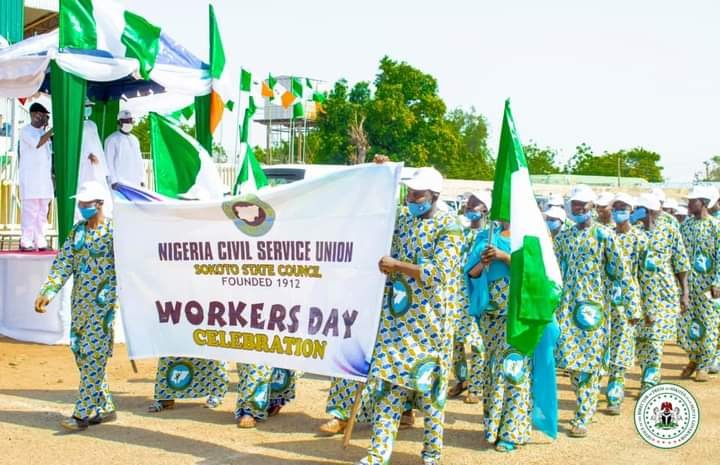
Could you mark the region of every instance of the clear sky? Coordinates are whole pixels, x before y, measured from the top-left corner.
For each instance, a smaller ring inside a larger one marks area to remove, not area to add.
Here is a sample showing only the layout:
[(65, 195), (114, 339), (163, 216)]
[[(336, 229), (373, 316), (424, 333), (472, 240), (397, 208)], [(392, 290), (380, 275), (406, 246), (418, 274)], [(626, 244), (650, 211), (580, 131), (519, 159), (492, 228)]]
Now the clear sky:
[[(374, 78), (382, 55), (406, 62), (438, 78), (440, 95), (450, 108), (473, 106), (488, 118), (491, 128), (491, 147), (496, 150), (504, 99), (510, 96), (521, 139), (557, 148), (564, 159), (571, 157), (577, 144), (587, 142), (597, 153), (639, 146), (661, 153), (665, 176), (673, 181), (691, 180), (694, 173), (704, 169), (701, 162), (720, 152), (719, 122), (720, 98), (720, 2), (711, 0), (611, 0), (595, 1), (571, 0), (433, 0), (276, 0), (270, 1), (214, 0), (228, 60), (226, 70), (235, 82), (241, 65), (258, 75), (288, 74), (318, 78), (330, 84), (342, 77), (353, 83)], [(207, 61), (207, 2), (203, 0), (123, 0), (127, 8), (147, 17), (199, 56)], [(259, 125), (253, 128), (255, 143), (265, 144)], [(233, 140), (226, 125), (224, 140)]]

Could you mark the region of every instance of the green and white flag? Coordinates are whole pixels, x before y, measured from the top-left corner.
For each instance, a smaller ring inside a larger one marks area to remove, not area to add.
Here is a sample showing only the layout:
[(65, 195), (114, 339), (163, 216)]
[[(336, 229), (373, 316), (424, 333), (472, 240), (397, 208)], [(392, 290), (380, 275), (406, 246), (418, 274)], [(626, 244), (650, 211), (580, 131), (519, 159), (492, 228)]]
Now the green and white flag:
[(221, 198), (227, 190), (220, 177), (215, 165), (206, 150), (192, 137), (186, 133), (173, 121), (156, 113), (150, 113), (151, 148), (155, 179), (155, 189), (158, 193), (173, 198), (179, 198), (205, 200)]
[(243, 194), (251, 192), (255, 192), (261, 188), (268, 185), (268, 180), (260, 164), (256, 158), (252, 147), (248, 143), (244, 144), (246, 148), (243, 161), (239, 172), (236, 181), (233, 191), (233, 195)]
[(63, 48), (94, 49), (106, 52), (115, 57), (136, 58), (140, 64), (139, 71), (143, 78), (147, 80), (155, 64), (160, 45), (161, 28), (152, 24), (142, 17), (124, 9), (119, 3), (113, 0), (60, 0), (59, 17), (59, 46)]
[(509, 100), (506, 100), (492, 196), (491, 220), (510, 222), (511, 240), (511, 276), (507, 331), (507, 342), (525, 355), (531, 355), (543, 336), (544, 329), (553, 319), (553, 314), (559, 302), (562, 291), (562, 279), (550, 236), (534, 195), (527, 163), (512, 117)]

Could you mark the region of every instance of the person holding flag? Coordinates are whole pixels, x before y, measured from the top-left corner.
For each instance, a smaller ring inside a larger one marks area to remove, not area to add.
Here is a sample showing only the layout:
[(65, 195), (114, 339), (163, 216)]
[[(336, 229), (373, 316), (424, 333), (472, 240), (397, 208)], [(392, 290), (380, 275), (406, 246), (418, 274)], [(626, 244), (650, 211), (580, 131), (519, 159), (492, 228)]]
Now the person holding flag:
[[(473, 404), (479, 403), (483, 395), (483, 341), (479, 331), (479, 327), (474, 316), (470, 315), (467, 284), (464, 279), (459, 296), (460, 302), (459, 306), (460, 310), (455, 323), (455, 336), (453, 351), (453, 366), (455, 378), (458, 382), (449, 390), (448, 397), (453, 398), (459, 396), (463, 391), (468, 390), (468, 394), (464, 403)], [(478, 233), (482, 230), (482, 226), (491, 205), (491, 193), (487, 191), (469, 193), (467, 199), (464, 216), (471, 224), (463, 232), (464, 240), (462, 250), (462, 263), (464, 263)], [(465, 348), (466, 343), (470, 346), (471, 354), (469, 360), (466, 355)]]
[(113, 352), (113, 322), (117, 307), (117, 298), (115, 264), (113, 248), (113, 228), (111, 220), (104, 216), (103, 207), (108, 189), (97, 181), (88, 181), (81, 186), (76, 196), (77, 206), (83, 219), (74, 226), (54, 260), (49, 273), (35, 302), (35, 312), (45, 313), (47, 305), (60, 291), (69, 278), (73, 278), (70, 339), (70, 348), (73, 353), (80, 375), (79, 392), (72, 416), (62, 421), (60, 426), (71, 431), (82, 431), (93, 425), (116, 420), (115, 406), (107, 382), (106, 365)]
[[(597, 409), (600, 386), (600, 376), (608, 368), (609, 354), (608, 336), (610, 315), (609, 311), (608, 290), (613, 283), (628, 283), (624, 262), (615, 233), (604, 226), (593, 223), (591, 214), (596, 195), (587, 185), (576, 185), (570, 193), (571, 208), (570, 217), (576, 226), (561, 231), (556, 238), (556, 251), (559, 261), (564, 264), (564, 293), (562, 302), (557, 314), (560, 331), (556, 352), (556, 357), (561, 368), (569, 370), (577, 398), (577, 407), (569, 436), (577, 438), (587, 437), (587, 429)], [(625, 296), (626, 290), (621, 286), (618, 292)]]
[(713, 366), (718, 346), (720, 327), (720, 313), (718, 306), (720, 295), (720, 224), (709, 212), (709, 208), (718, 201), (718, 194), (716, 189), (710, 186), (694, 186), (688, 195), (688, 210), (691, 215), (681, 227), (691, 264), (689, 276), (689, 309), (681, 314), (679, 326), (679, 341), (681, 346), (689, 355), (689, 362), (680, 376), (687, 379), (695, 372), (695, 382), (708, 382), (708, 372)]
[(633, 227), (630, 220), (633, 203), (633, 197), (620, 192), (610, 203), (612, 219), (615, 224), (615, 233), (626, 271), (625, 277), (617, 277), (608, 290), (610, 306), (609, 367), (609, 376), (606, 393), (609, 415), (619, 415), (624, 398), (626, 370), (633, 366), (635, 357), (635, 329), (642, 316), (642, 309), (638, 279), (641, 257), (643, 257), (647, 248), (647, 238), (640, 229)]
[(659, 220), (662, 216), (657, 199), (649, 195), (643, 195), (637, 203), (630, 219), (631, 223), (640, 225), (645, 236), (647, 245), (641, 260), (638, 278), (641, 291), (643, 310), (643, 320), (637, 329), (637, 356), (641, 369), (641, 393), (661, 382), (661, 367), (664, 343), (677, 340), (678, 313), (687, 309), (689, 304), (688, 284), (687, 277), (690, 267), (685, 245), (679, 229), (672, 222)]
[[(534, 196), (524, 152), (516, 131), (509, 100), (506, 101), (489, 218), (503, 225), (497, 229), (493, 226), (478, 235), (464, 266), (469, 281), (471, 313), (479, 315), (486, 354), (484, 408), (485, 438), (500, 452), (509, 452), (529, 440), (531, 424), (552, 438), (557, 436), (557, 391), (553, 350), (559, 331), (553, 315), (559, 302), (562, 285), (559, 266), (553, 252), (552, 241)], [(532, 413), (529, 407), (532, 396)], [(514, 224), (512, 218), (520, 219)]]

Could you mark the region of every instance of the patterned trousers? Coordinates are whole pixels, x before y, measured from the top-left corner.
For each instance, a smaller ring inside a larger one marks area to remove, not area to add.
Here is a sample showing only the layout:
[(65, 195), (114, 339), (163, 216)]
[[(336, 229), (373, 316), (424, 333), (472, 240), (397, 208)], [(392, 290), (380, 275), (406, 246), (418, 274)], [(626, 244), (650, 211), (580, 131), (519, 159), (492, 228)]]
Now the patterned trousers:
[(622, 404), (625, 394), (625, 376), (626, 368), (613, 366), (610, 368), (610, 372), (606, 392), (606, 397), (608, 404), (614, 406)]
[(259, 365), (242, 364), (238, 363), (237, 366), (239, 377), (237, 402), (235, 412), (235, 418), (238, 419), (245, 415), (251, 415), (255, 420), (265, 421), (268, 416), (268, 410), (276, 406), (283, 406), (295, 398), (295, 389), (296, 377), (294, 373), (288, 370)]
[(591, 421), (597, 409), (600, 386), (600, 376), (596, 373), (591, 373), (574, 371), (570, 371), (572, 383), (576, 393), (577, 401), (577, 407), (574, 418), (571, 422), (571, 424), (582, 427), (587, 428)]
[(483, 393), (483, 365), (484, 359), (483, 348), (471, 346), (471, 352), (469, 357), (467, 357), (464, 344), (456, 338), (453, 347), (453, 370), (455, 379), (459, 382), (469, 381), (468, 390), (469, 393), (482, 397)]
[(157, 368), (154, 399), (157, 400), (192, 399), (206, 397), (213, 397), (222, 401), (228, 389), (229, 377), (226, 362), (186, 357), (164, 357), (159, 359)]
[(111, 329), (106, 332), (101, 321), (96, 321), (86, 325), (80, 334), (73, 328), (70, 335), (70, 347), (74, 354), (76, 363), (80, 373), (79, 395), (74, 408), (73, 416), (80, 419), (90, 418), (97, 415), (102, 415), (115, 411), (115, 405), (109, 390), (106, 371), (107, 362), (112, 354), (113, 335)]
[(398, 429), (401, 416), (410, 398), (414, 397), (414, 403), (424, 414), (424, 434), (422, 458), (432, 460), (439, 461), (441, 456), (444, 422), (444, 401), (440, 401), (433, 395), (432, 390), (424, 393), (409, 390), (403, 387), (392, 385), (386, 382), (376, 390), (374, 396), (374, 402), (371, 445), (368, 450), (368, 456), (359, 463), (369, 465), (385, 465), (389, 463), (393, 445)]
[(641, 380), (641, 392), (661, 382), (661, 366), (664, 347), (664, 342), (659, 339), (652, 339), (642, 338), (637, 340), (637, 356), (642, 371)]

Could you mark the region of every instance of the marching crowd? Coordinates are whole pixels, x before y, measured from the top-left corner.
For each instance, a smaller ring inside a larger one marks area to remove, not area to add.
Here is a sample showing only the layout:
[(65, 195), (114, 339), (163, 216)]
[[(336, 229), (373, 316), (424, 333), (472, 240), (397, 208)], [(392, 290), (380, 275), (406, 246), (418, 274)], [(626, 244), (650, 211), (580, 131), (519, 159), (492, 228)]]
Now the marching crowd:
[[(342, 433), (348, 425), (358, 390), (362, 390), (356, 421), (371, 424), (372, 440), (362, 464), (388, 464), (398, 429), (414, 426), (416, 410), (422, 412), (424, 432), (422, 459), (426, 465), (440, 463), (446, 400), (465, 394), (464, 403), (482, 405), (485, 438), (499, 452), (509, 452), (530, 441), (534, 398), (532, 358), (515, 351), (506, 338), (511, 259), (509, 238), (512, 224), (488, 221), (492, 199), (490, 191), (468, 193), (461, 217), (437, 207), (444, 179), (434, 168), (421, 168), (405, 183), (406, 197), (399, 208), (390, 256), (379, 257), (379, 270), (387, 276), (385, 297), (367, 384), (333, 378), (327, 401), (328, 420), (320, 428), (327, 435)], [(619, 415), (624, 397), (626, 371), (637, 362), (642, 369), (642, 391), (660, 383), (664, 343), (676, 340), (689, 356), (681, 376), (705, 383), (718, 368), (720, 224), (717, 190), (698, 184), (688, 194), (686, 208), (657, 190), (634, 197), (622, 192), (596, 194), (591, 188), (577, 184), (566, 198), (554, 195), (542, 207), (563, 277), (563, 293), (554, 317), (559, 332), (554, 354), (559, 371), (571, 378), (577, 400), (569, 436), (584, 438), (604, 394), (608, 415)], [(80, 392), (72, 416), (62, 421), (62, 427), (75, 431), (116, 419), (115, 408), (107, 383), (106, 364), (113, 350), (113, 320), (117, 307), (112, 221), (106, 216), (110, 198), (106, 183), (91, 179), (81, 183), (76, 200), (80, 218), (61, 247), (34, 306), (41, 313), (67, 280), (73, 276), (71, 345), (80, 373)], [(204, 398), (208, 408), (218, 407), (230, 389), (227, 362), (170, 356), (159, 360), (151, 413), (171, 409), (178, 399)], [(239, 378), (235, 416), (238, 428), (250, 428), (276, 414), (295, 397), (296, 373), (272, 367), (238, 364)], [(46, 112), (33, 112), (33, 129), (23, 136), (23, 149), (42, 150), (47, 141)], [(120, 115), (118, 140), (129, 133), (130, 115)], [(27, 235), (23, 247), (42, 247), (44, 243)], [(51, 197), (51, 192), (41, 192), (43, 200)]]

